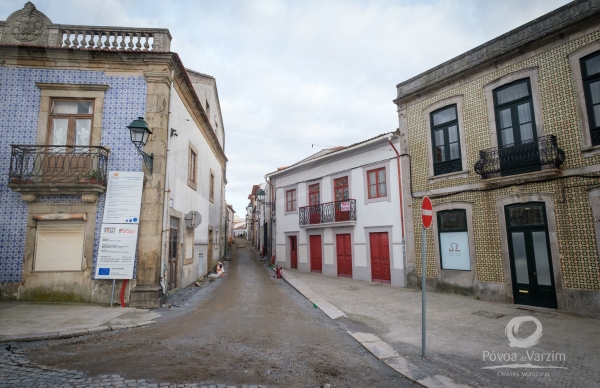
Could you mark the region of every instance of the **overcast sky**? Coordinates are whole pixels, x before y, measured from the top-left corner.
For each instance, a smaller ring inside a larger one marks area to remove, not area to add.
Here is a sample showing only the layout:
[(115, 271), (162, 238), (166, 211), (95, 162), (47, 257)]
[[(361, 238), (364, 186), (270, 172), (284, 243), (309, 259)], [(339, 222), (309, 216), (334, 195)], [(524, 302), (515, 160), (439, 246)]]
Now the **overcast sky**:
[[(395, 85), (428, 69), (567, 3), (563, 0), (379, 1), (338, 0), (334, 1), (221, 0), (203, 1), (99, 0), (37, 0), (33, 3), (55, 23), (70, 24), (169, 28), (173, 38), (171, 49), (179, 54), (185, 67), (216, 77), (226, 134), (226, 153), (228, 157), (226, 199), (242, 217), (252, 185), (264, 182), (264, 175), (280, 166), (290, 165), (327, 146), (346, 145), (397, 129), (398, 123), (394, 103)], [(25, 0), (0, 0), (0, 20), (6, 20), (9, 14), (23, 7)], [(298, 142), (273, 139), (266, 136), (290, 139)], [(262, 137), (236, 131), (252, 132)]]

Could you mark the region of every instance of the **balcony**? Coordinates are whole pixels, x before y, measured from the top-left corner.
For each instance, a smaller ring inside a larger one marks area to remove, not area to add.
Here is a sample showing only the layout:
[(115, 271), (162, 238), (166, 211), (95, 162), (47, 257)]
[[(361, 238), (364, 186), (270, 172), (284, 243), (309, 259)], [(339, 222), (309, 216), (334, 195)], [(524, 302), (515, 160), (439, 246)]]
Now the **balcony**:
[(348, 200), (338, 201), (302, 207), (299, 208), (299, 223), (301, 227), (307, 228), (311, 228), (329, 226), (350, 226), (356, 224), (356, 202), (353, 198)]
[(11, 145), (12, 149), (8, 182), (8, 187), (23, 194), (43, 195), (62, 194), (70, 195), (93, 194), (99, 194), (106, 191), (107, 173), (109, 151), (106, 147), (94, 146), (48, 146), (26, 145)]
[[(565, 153), (557, 144), (557, 139), (555, 135), (548, 135), (536, 139), (488, 149), (480, 151), (480, 159), (474, 166), (474, 171), (490, 183), (497, 181), (509, 184), (522, 180), (529, 181), (544, 180), (558, 173), (559, 168), (565, 160)], [(511, 177), (510, 176), (525, 174), (528, 176)]]

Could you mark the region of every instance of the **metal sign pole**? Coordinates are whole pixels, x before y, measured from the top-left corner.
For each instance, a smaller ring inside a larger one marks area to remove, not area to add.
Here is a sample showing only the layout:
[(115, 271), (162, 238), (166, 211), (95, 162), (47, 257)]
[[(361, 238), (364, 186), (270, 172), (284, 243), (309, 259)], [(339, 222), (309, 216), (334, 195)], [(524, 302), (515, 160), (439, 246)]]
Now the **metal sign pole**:
[(422, 358), (425, 358), (426, 350), (426, 229), (423, 225), (422, 230)]
[(114, 293), (115, 287), (115, 283), (116, 279), (113, 279), (112, 288), (112, 292), (111, 296), (110, 307), (114, 306), (113, 305)]

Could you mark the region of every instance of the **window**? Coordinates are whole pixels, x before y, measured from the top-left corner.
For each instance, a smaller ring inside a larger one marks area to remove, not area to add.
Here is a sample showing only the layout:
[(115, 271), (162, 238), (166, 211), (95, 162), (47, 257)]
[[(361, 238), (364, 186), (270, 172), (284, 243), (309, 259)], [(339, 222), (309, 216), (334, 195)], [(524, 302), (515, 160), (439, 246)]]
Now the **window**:
[(196, 173), (197, 153), (192, 150), (190, 150), (189, 157), (189, 162), (188, 171), (189, 175), (188, 179), (192, 182), (196, 183)]
[(36, 235), (35, 259), (34, 264), (34, 271), (82, 271), (82, 266), (85, 232), (84, 234), (85, 222), (81, 221), (38, 221)]
[(596, 52), (581, 59), (580, 58), (581, 71), (588, 117), (590, 132), (592, 146), (600, 145), (600, 52)]
[(186, 228), (185, 250), (185, 252), (186, 262), (190, 262), (193, 261), (193, 257), (194, 237), (194, 229), (192, 228)]
[(445, 107), (431, 113), (430, 118), (431, 122), (434, 165), (434, 175), (440, 175), (463, 170), (462, 166), (457, 109), (456, 105)]
[(344, 177), (335, 179), (334, 182), (335, 197), (335, 201), (342, 201), (348, 199), (349, 199), (349, 195), (348, 178), (347, 176)]
[(309, 186), (309, 205), (319, 205), (320, 203), (320, 188), (318, 183)]
[(294, 189), (286, 191), (286, 211), (288, 212), (297, 210), (296, 209), (296, 190)]
[(441, 268), (445, 270), (470, 270), (470, 253), (468, 232), (466, 210), (460, 209), (437, 212), (438, 227), (441, 262)]
[(47, 137), (47, 144), (61, 146), (90, 146), (91, 142), (91, 131), (94, 105), (93, 101), (85, 100), (63, 100), (53, 99), (50, 114), (49, 133)]
[(374, 198), (385, 197), (387, 196), (386, 175), (385, 167), (377, 169), (368, 171), (367, 173), (368, 183), (368, 199)]
[(209, 198), (211, 202), (214, 201), (214, 175), (211, 171), (210, 175), (209, 190)]
[(517, 81), (494, 90), (494, 105), (497, 127), (498, 144), (499, 148), (535, 141), (537, 137), (536, 130), (531, 89), (529, 78)]

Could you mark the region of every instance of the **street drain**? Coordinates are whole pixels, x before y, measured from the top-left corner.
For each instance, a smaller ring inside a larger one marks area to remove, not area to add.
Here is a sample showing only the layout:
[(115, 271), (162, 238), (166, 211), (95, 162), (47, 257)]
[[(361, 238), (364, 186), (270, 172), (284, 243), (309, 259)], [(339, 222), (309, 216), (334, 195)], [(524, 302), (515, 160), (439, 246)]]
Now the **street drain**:
[(484, 310), (480, 311), (474, 312), (471, 314), (488, 318), (495, 319), (502, 317), (505, 314), (491, 313), (493, 312), (483, 311)]

